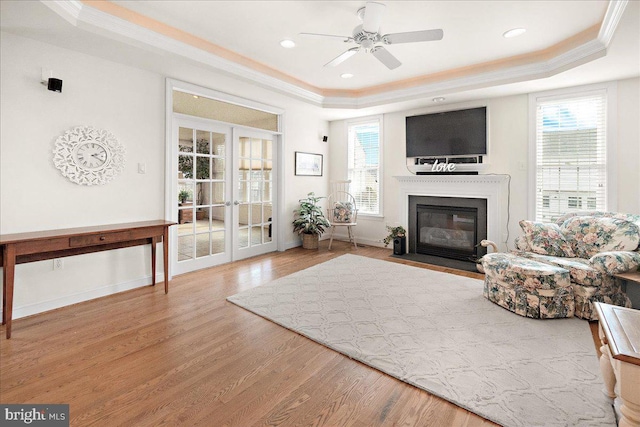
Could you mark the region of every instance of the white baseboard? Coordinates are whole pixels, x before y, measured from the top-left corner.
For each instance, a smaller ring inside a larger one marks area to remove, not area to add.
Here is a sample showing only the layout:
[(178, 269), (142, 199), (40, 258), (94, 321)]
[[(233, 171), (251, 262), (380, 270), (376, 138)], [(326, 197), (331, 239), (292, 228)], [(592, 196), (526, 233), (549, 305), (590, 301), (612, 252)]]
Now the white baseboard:
[[(381, 241), (369, 239), (361, 239), (356, 236), (356, 243), (358, 244), (362, 243), (364, 245), (385, 248), (384, 243)], [(296, 241), (285, 243), (285, 251), (297, 247), (302, 246), (302, 242), (301, 239)], [(334, 234), (334, 241), (349, 241), (348, 235)], [(328, 233), (324, 233), (326, 234), (322, 236), (321, 235), (320, 240), (327, 240), (330, 238)]]
[(302, 242), (301, 239), (298, 239), (298, 240), (291, 242), (289, 242), (285, 243), (284, 248), (285, 251), (296, 247), (302, 246)]
[[(70, 305), (130, 290), (150, 285), (151, 281), (151, 276), (147, 276), (141, 278), (117, 284), (110, 285), (62, 297), (47, 301), (15, 307), (13, 309), (12, 319), (16, 319), (41, 313)], [(156, 278), (156, 287), (164, 288), (163, 282), (165, 276), (161, 273), (157, 273)]]
[[(302, 246), (302, 238), (296, 238), (294, 241), (285, 243), (284, 248), (285, 251), (293, 248)], [(328, 239), (328, 236), (326, 232), (325, 235), (319, 237), (319, 240), (324, 240)]]
[[(360, 244), (361, 243), (364, 245), (385, 248), (384, 243), (380, 240), (367, 239), (359, 238), (356, 234), (356, 244)], [(343, 234), (335, 234), (334, 237), (334, 242), (335, 240), (344, 241), (349, 241), (349, 238), (347, 234), (341, 235)]]

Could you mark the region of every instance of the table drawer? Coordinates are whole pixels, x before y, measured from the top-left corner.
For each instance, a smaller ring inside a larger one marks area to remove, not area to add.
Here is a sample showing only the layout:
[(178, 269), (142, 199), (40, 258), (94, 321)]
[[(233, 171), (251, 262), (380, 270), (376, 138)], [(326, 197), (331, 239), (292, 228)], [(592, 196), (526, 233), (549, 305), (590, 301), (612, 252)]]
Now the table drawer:
[(135, 233), (128, 231), (123, 231), (121, 232), (104, 233), (70, 237), (69, 242), (69, 247), (77, 247), (113, 243), (130, 240), (136, 238)]

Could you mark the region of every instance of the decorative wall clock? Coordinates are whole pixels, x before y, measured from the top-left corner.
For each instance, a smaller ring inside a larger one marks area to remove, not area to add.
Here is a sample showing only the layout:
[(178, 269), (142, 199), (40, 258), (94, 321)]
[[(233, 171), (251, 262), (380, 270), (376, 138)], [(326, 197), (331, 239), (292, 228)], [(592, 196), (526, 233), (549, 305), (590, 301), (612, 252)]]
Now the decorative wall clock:
[(55, 143), (53, 162), (57, 169), (72, 182), (81, 185), (105, 185), (123, 171), (125, 163), (125, 149), (113, 134), (108, 131), (87, 126), (80, 126), (67, 131), (62, 135), (58, 137)]

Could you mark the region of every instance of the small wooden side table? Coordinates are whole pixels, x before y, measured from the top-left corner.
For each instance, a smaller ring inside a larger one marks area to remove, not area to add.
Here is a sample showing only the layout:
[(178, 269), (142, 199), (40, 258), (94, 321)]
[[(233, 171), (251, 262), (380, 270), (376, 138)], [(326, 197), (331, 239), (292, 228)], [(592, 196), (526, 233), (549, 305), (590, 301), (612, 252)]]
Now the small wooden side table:
[(601, 371), (605, 385), (604, 394), (615, 401), (616, 412), (618, 412), (618, 403), (620, 403), (618, 416), (619, 420), (619, 427), (640, 427), (640, 310), (632, 309), (596, 302), (595, 306), (599, 321), (599, 337), (602, 342), (600, 364)]

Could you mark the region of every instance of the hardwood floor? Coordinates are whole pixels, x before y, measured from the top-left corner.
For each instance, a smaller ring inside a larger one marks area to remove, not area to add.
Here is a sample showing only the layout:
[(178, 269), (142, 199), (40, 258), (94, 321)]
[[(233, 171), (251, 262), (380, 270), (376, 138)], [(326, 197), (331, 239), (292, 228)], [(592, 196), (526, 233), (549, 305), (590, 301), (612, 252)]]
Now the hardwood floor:
[[(368, 247), (354, 249), (346, 242), (335, 242), (330, 252), (324, 240), (318, 251), (292, 249), (175, 277), (167, 296), (161, 287), (145, 287), (14, 321), (11, 340), (0, 339), (0, 403), (69, 403), (72, 426), (155, 426), (160, 425), (221, 426), (489, 426), (494, 424), (448, 402), (348, 358), (227, 302), (226, 297), (344, 254), (350, 253), (428, 268), (422, 264), (390, 258), (390, 250)], [(440, 271), (454, 272), (468, 277), (483, 278), (480, 274), (432, 267)]]

